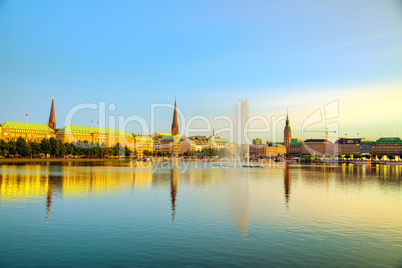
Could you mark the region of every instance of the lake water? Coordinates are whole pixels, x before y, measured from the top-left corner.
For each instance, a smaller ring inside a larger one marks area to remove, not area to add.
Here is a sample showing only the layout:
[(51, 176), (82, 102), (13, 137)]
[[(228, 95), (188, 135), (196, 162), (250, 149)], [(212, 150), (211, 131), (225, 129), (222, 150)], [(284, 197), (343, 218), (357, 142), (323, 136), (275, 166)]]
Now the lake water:
[(402, 166), (349, 166), (281, 165), (277, 167), (244, 169), (238, 168), (219, 169), (192, 164), (186, 169), (179, 167), (166, 167), (155, 169), (131, 166), (128, 162), (47, 162), (39, 163), (0, 164), (0, 267), (117, 266), (253, 266), (261, 267), (276, 266), (306, 267), (317, 266), (402, 267)]

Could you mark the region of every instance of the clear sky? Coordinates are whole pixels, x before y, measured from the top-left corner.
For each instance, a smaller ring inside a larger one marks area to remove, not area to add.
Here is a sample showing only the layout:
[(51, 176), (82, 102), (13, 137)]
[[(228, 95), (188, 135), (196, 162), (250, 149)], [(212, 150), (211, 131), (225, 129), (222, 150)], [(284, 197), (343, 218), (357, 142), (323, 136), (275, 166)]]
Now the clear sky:
[[(251, 115), (259, 114), (268, 117), (285, 115), (288, 107), (293, 136), (301, 137), (300, 130), (303, 121), (316, 110), (333, 101), (339, 100), (339, 133), (375, 139), (381, 136), (402, 136), (402, 4), (399, 0), (273, 1), (44, 1), (0, 0), (0, 121), (25, 121), (25, 114), (29, 113), (29, 123), (47, 123), (52, 95), (55, 95), (57, 127), (63, 127), (68, 110), (79, 103), (114, 103), (117, 109), (107, 115), (142, 115), (149, 121), (151, 103), (173, 103), (176, 95), (179, 107), (187, 117), (202, 115), (209, 117), (234, 114), (237, 101), (247, 98)], [(156, 114), (156, 131), (170, 132), (172, 110), (159, 109)], [(86, 110), (73, 117), (73, 124), (88, 126), (99, 119), (96, 111)], [(141, 132), (137, 124), (132, 124), (127, 131)], [(325, 129), (324, 125), (316, 124), (313, 129)], [(284, 120), (277, 135), (282, 136)], [(260, 134), (265, 139), (270, 139), (270, 134)]]

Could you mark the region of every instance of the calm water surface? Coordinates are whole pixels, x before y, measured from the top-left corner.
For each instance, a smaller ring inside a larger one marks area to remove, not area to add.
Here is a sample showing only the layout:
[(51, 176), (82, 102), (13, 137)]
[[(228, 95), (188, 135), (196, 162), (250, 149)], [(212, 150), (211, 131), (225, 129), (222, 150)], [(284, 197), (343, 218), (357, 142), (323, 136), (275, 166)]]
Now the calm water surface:
[(296, 165), (258, 169), (218, 169), (193, 165), (186, 171), (181, 167), (152, 169), (140, 167), (130, 167), (129, 163), (111, 162), (62, 162), (48, 163), (0, 164), (0, 267), (21, 266), (27, 267), (36, 266), (179, 266), (289, 266), (296, 267), (325, 266), (402, 267), (402, 166), (310, 166)]

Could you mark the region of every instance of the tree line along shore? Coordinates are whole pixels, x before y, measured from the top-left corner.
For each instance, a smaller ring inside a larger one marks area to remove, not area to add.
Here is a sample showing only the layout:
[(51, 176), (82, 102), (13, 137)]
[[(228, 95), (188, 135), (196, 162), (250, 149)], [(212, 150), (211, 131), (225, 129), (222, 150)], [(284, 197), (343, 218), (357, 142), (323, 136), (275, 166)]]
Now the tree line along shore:
[[(98, 143), (89, 143), (88, 141), (80, 142), (82, 141), (68, 143), (68, 142), (65, 143), (52, 137), (48, 139), (44, 138), (40, 143), (34, 141), (28, 142), (20, 136), (16, 141), (8, 141), (0, 140), (0, 157), (5, 158), (66, 158), (70, 157), (77, 158), (106, 158), (129, 157), (139, 158), (137, 152), (130, 150), (127, 146), (123, 146), (119, 143), (111, 147), (107, 147)], [(227, 157), (231, 156), (230, 150), (225, 149), (206, 148), (199, 152), (202, 156), (211, 157)], [(166, 157), (171, 156), (171, 153), (158, 151), (159, 152), (145, 150), (141, 153), (143, 157)], [(192, 157), (196, 156), (197, 153), (189, 150), (178, 156)]]

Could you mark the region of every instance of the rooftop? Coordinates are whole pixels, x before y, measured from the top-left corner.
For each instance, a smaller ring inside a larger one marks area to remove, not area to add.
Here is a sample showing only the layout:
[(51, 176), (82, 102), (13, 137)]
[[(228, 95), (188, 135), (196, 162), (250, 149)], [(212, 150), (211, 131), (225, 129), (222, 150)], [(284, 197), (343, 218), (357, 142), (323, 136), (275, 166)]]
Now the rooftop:
[(117, 135), (126, 136), (130, 136), (133, 134), (129, 133), (125, 133), (124, 131), (117, 129), (102, 128), (96, 127), (75, 126), (72, 125), (67, 125), (56, 132), (59, 133), (77, 133), (90, 134), (95, 133), (102, 134)]
[(14, 122), (8, 121), (0, 125), (4, 128), (18, 129), (25, 130), (45, 131), (47, 131), (53, 132), (55, 131), (47, 126), (48, 125), (42, 124), (26, 123), (18, 122)]
[(402, 143), (402, 140), (398, 137), (383, 137), (385, 138), (381, 138), (376, 141), (376, 143)]

